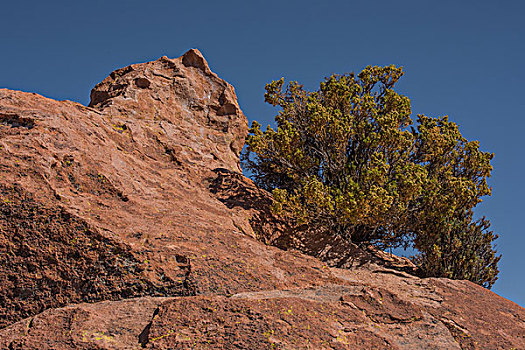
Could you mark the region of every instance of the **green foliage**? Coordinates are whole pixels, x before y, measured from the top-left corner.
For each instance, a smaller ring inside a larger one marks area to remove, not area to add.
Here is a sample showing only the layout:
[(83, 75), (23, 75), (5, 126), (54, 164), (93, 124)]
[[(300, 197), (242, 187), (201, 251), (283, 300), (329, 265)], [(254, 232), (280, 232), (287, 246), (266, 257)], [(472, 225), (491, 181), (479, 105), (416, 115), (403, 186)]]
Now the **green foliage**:
[[(467, 141), (460, 133), (457, 125), (445, 117), (435, 118), (419, 115), (415, 126), (412, 120), (410, 99), (394, 91), (394, 86), (404, 72), (395, 66), (375, 67), (368, 66), (360, 74), (333, 75), (320, 84), (320, 90), (309, 92), (296, 82), (290, 82), (286, 87), (283, 79), (266, 85), (265, 101), (281, 109), (276, 117), (277, 129), (268, 128), (263, 132), (259, 123), (253, 122), (247, 141), (247, 148), (243, 156), (243, 163), (259, 186), (273, 192), (273, 210), (298, 225), (328, 230), (350, 241), (392, 247), (414, 245), (421, 253), (416, 259), (426, 275), (465, 278), (491, 287), (497, 273), (495, 252), (492, 246), (493, 234), (483, 233), (489, 221), (473, 222), (470, 212), (491, 191), (486, 181), (492, 169), (490, 164), (493, 154), (480, 151), (478, 141)], [(447, 243), (452, 239), (463, 243), (452, 246)], [(454, 262), (446, 260), (451, 254), (458, 258)], [(458, 249), (462, 250), (462, 255), (457, 254)]]
[(498, 270), (497, 265), (500, 258), (492, 247), (492, 243), (498, 236), (489, 231), (490, 222), (484, 217), (474, 222), (470, 211), (442, 221), (440, 225), (435, 226), (435, 230), (430, 234), (422, 234), (417, 237), (419, 246), (426, 247), (414, 260), (421, 268), (427, 276), (436, 276), (457, 279), (468, 279), (489, 289), (497, 279)]

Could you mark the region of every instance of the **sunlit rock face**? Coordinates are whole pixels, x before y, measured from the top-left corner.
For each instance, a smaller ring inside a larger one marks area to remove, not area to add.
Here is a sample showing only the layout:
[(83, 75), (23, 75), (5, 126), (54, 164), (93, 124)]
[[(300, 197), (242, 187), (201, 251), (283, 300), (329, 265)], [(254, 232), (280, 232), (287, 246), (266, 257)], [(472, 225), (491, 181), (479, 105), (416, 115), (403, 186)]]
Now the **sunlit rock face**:
[(244, 144), (244, 139), (247, 133), (247, 121), (238, 104), (234, 88), (211, 71), (205, 59), (198, 50), (192, 49), (178, 59), (171, 59), (164, 57), (152, 62), (132, 65), (114, 72), (91, 91), (91, 106), (108, 115), (114, 116), (119, 121), (140, 124), (137, 120), (145, 120), (153, 123), (157, 123), (166, 136), (167, 142), (173, 156), (177, 161), (186, 161), (210, 168), (221, 166), (233, 170), (240, 171), (239, 162), (239, 154)]

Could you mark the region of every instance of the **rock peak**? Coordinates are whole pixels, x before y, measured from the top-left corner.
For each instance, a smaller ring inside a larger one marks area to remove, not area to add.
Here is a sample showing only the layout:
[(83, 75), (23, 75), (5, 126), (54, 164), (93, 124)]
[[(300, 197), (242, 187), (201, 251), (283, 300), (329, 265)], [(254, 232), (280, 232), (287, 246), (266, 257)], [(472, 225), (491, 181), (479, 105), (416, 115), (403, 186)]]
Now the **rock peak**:
[(201, 69), (201, 70), (207, 74), (211, 74), (211, 71), (207, 62), (201, 52), (197, 49), (189, 49), (182, 57), (182, 63), (187, 67), (193, 67)]
[(185, 148), (184, 155), (179, 155), (193, 164), (211, 168), (222, 167), (241, 172), (239, 157), (248, 128), (247, 120), (239, 107), (233, 87), (211, 71), (201, 52), (193, 48), (179, 58), (171, 59), (164, 56), (155, 61), (133, 65), (114, 71), (103, 81), (95, 86), (91, 92), (91, 101), (89, 105), (105, 113), (121, 118), (121, 122), (133, 127), (140, 119), (161, 121), (163, 128), (173, 140), (169, 143), (183, 144)]

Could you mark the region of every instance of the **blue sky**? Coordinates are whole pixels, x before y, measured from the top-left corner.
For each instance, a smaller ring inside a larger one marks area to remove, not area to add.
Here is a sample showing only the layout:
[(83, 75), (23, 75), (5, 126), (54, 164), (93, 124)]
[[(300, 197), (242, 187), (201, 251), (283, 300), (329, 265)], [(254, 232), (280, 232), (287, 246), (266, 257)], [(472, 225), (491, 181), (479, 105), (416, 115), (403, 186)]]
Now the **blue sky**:
[(480, 140), (482, 150), (495, 152), (493, 177), (489, 180), (494, 193), (481, 204), (476, 213), (488, 216), (500, 238), (496, 241), (498, 251), (503, 254), (499, 278), (492, 291), (525, 306), (525, 238), (522, 219), (525, 194), (524, 176), (525, 84), (525, 2), (519, 1), (322, 1), (165, 1), (28, 1), (4, 2), (0, 14), (0, 87), (35, 92), (57, 99), (68, 99), (88, 104), (90, 89), (115, 69), (134, 63), (153, 60), (161, 56), (177, 57), (190, 48), (198, 48), (203, 52), (214, 71), (235, 86), (241, 107), (250, 121), (256, 119), (265, 124), (272, 123), (275, 110), (264, 104), (264, 84), (283, 76), (287, 80), (296, 80), (313, 90), (323, 78), (331, 74), (362, 70), (363, 66), (395, 64), (405, 68), (405, 75), (398, 85), (399, 91), (410, 97), (414, 114), (449, 115), (467, 138)]

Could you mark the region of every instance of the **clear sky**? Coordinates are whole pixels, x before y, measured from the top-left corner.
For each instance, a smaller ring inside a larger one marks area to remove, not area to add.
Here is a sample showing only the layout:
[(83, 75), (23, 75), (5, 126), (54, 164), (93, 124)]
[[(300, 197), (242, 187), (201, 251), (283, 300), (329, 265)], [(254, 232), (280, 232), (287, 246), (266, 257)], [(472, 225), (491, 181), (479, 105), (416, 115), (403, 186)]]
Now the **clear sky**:
[(51, 98), (75, 100), (87, 105), (91, 88), (115, 69), (131, 64), (156, 59), (161, 56), (178, 57), (191, 47), (201, 50), (215, 72), (235, 86), (241, 107), (250, 121), (257, 119), (264, 125), (272, 122), (275, 110), (264, 104), (264, 84), (283, 76), (287, 80), (296, 80), (313, 90), (323, 78), (333, 73), (360, 71), (365, 65), (403, 65), (406, 72), (399, 84), (399, 91), (410, 97), (414, 114), (423, 113), (433, 116), (446, 115), (459, 124), (461, 132), (470, 140), (479, 139), (482, 150), (495, 152), (493, 177), (489, 180), (494, 192), (477, 210), (478, 215), (487, 215), (500, 237), (496, 242), (498, 251), (502, 254), (499, 279), (491, 290), (525, 307), (525, 237), (523, 228), (525, 189), (524, 181), (525, 81), (525, 1), (456, 1), (392, 0), (360, 1), (288, 1), (284, 0), (246, 1), (169, 1), (147, 0), (34, 1), (4, 1), (0, 13), (0, 87), (40, 93)]

